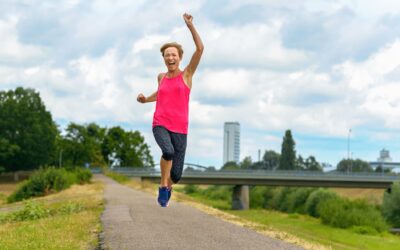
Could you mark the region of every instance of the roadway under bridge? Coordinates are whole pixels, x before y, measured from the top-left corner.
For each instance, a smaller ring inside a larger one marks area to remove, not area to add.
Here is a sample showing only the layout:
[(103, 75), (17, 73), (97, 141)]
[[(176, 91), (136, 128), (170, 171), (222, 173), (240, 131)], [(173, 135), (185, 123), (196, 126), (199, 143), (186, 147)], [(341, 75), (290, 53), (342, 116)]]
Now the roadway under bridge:
[[(389, 189), (393, 182), (400, 179), (400, 175), (392, 174), (362, 173), (331, 173), (304, 171), (278, 171), (256, 170), (238, 170), (234, 171), (184, 171), (180, 184), (226, 185), (234, 185), (232, 200), (232, 207), (235, 209), (247, 209), (249, 206), (249, 186), (256, 186), (260, 185), (269, 186), (313, 187), (332, 187)], [(122, 167), (113, 169), (113, 171), (132, 177), (137, 177), (144, 181), (149, 181), (157, 183), (160, 181), (160, 171), (155, 169), (146, 169)]]

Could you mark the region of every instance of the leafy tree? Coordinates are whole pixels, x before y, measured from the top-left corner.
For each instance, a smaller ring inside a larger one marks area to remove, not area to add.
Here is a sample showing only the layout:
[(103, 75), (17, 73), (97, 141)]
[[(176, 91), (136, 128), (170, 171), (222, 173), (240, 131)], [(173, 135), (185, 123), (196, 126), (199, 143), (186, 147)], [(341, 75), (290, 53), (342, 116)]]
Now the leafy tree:
[(380, 165), (374, 170), (374, 171), (378, 173), (383, 173), (381, 172), (386, 173), (392, 173), (392, 170), (389, 168), (385, 168)]
[(106, 163), (102, 154), (101, 150), (101, 146), (104, 139), (106, 129), (99, 127), (96, 123), (91, 123), (87, 125), (81, 125), (73, 123), (70, 123), (67, 128), (65, 137), (63, 137), (59, 146), (59, 150), (63, 157), (63, 161), (65, 165), (78, 166), (82, 166), (86, 163), (88, 163), (92, 166), (105, 166)]
[(314, 156), (310, 156), (306, 159), (305, 164), (305, 170), (316, 171), (322, 171), (322, 167), (319, 162), (318, 162)]
[(226, 162), (221, 169), (222, 170), (236, 170), (240, 169), (240, 166), (234, 161), (228, 161), (230, 162)]
[(279, 170), (294, 170), (296, 166), (295, 164), (296, 156), (295, 146), (295, 142), (292, 137), (291, 131), (287, 130), (283, 139), (282, 147), (281, 151), (281, 155), (279, 163)]
[(139, 167), (153, 167), (154, 165), (153, 159), (151, 156), (150, 151), (148, 145), (144, 141), (144, 137), (140, 135), (139, 131), (131, 132), (132, 131), (125, 132), (121, 127), (117, 126), (112, 128), (108, 130), (101, 147), (104, 158), (109, 164), (114, 165), (126, 166)]
[(4, 167), (6, 171), (10, 171), (35, 169), (42, 165), (50, 163), (54, 155), (56, 135), (58, 134), (57, 128), (50, 112), (46, 110), (45, 106), (41, 99), (40, 95), (32, 89), (26, 89), (19, 87), (14, 90), (4, 91), (0, 91), (0, 166)]
[(278, 168), (280, 160), (280, 154), (272, 150), (266, 150), (263, 156), (263, 160), (265, 168), (265, 169), (272, 170)]
[(373, 170), (371, 166), (367, 162), (360, 159), (352, 160), (354, 159), (344, 159), (340, 161), (337, 166), (337, 171), (346, 172), (372, 172)]
[(243, 169), (248, 169), (250, 168), (252, 164), (252, 160), (250, 156), (247, 156), (247, 158), (246, 156), (240, 164), (240, 168)]

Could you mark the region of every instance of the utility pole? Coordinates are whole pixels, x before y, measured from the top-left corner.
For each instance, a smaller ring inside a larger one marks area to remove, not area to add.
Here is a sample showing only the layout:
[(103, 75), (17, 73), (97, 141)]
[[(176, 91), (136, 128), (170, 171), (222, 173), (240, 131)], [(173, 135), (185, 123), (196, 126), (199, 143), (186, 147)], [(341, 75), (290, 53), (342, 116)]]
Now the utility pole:
[(350, 168), (349, 164), (350, 165), (351, 164), (350, 161), (350, 136), (352, 129), (351, 131), (351, 127), (348, 132), (347, 149), (347, 155), (348, 163), (349, 163), (347, 172), (349, 172)]

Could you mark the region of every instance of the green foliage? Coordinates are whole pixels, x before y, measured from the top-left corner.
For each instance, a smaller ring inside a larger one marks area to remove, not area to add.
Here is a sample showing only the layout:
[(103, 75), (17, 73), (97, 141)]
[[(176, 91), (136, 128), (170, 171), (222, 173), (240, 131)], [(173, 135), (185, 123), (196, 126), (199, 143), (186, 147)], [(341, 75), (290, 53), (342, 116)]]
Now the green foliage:
[(274, 194), (274, 189), (272, 188), (267, 187), (263, 186), (254, 186), (250, 188), (250, 208), (266, 208), (268, 207), (268, 203), (272, 198)]
[(369, 163), (360, 159), (352, 160), (354, 159), (343, 159), (338, 163), (337, 167), (337, 171), (346, 172), (373, 172), (373, 170)]
[(22, 200), (27, 199), (31, 197), (35, 197), (42, 196), (48, 194), (52, 192), (56, 192), (60, 191), (69, 187), (73, 184), (81, 184), (89, 182), (92, 176), (89, 170), (77, 168), (69, 171), (63, 168), (57, 169), (59, 168), (50, 167), (49, 168), (41, 169), (35, 172), (28, 180), (24, 181), (14, 193), (8, 197), (8, 202), (13, 202)]
[(133, 167), (153, 167), (154, 165), (153, 159), (150, 153), (149, 147), (144, 141), (144, 137), (137, 131), (133, 132), (129, 131), (124, 131), (121, 127), (113, 127), (108, 130), (103, 142), (101, 146), (101, 150), (105, 160), (112, 165), (128, 166)]
[(281, 156), (279, 162), (279, 170), (294, 170), (296, 166), (295, 162), (296, 160), (295, 141), (294, 141), (290, 130), (287, 130), (283, 139), (281, 151)]
[(240, 168), (243, 169), (247, 169), (251, 168), (252, 162), (252, 158), (249, 156), (248, 156), (243, 159), (243, 160), (240, 164)]
[(305, 213), (305, 204), (309, 196), (316, 189), (312, 188), (297, 188), (296, 190), (291, 193), (287, 196), (287, 212), (292, 213)]
[(185, 185), (183, 189), (183, 192), (186, 194), (191, 194), (198, 193), (200, 191), (198, 186), (196, 185), (188, 184), (190, 185)]
[(222, 167), (221, 170), (236, 170), (240, 169), (240, 166), (234, 161), (228, 161), (230, 162), (226, 162)]
[(310, 156), (306, 159), (304, 160), (301, 155), (299, 155), (296, 161), (296, 169), (302, 170), (315, 171), (322, 171), (322, 167), (320, 163), (318, 162), (314, 156)]
[(289, 205), (287, 198), (295, 189), (288, 187), (281, 187), (276, 189), (272, 198), (268, 205), (270, 208), (281, 211), (286, 212), (288, 211)]
[(232, 196), (232, 187), (230, 186), (225, 186), (213, 185), (206, 188), (206, 189), (202, 191), (204, 195), (213, 200), (231, 200)]
[(382, 213), (385, 218), (393, 227), (400, 228), (400, 181), (397, 181), (392, 184), (390, 191), (390, 193), (386, 192), (385, 192), (383, 200), (382, 209)]
[(305, 206), (305, 213), (309, 214), (311, 216), (315, 217), (319, 217), (319, 214), (317, 208), (319, 204), (324, 202), (330, 199), (338, 198), (337, 194), (331, 191), (324, 189), (321, 188), (311, 193), (306, 201)]
[(76, 177), (77, 183), (80, 184), (90, 183), (91, 179), (93, 175), (91, 171), (89, 169), (77, 167), (73, 169), (73, 171)]
[(230, 201), (232, 196), (232, 187), (230, 186), (226, 186), (214, 185), (210, 186), (205, 189), (201, 189), (196, 185), (185, 185), (184, 189), (183, 187), (183, 192), (187, 194), (198, 194), (202, 196), (206, 197), (211, 200), (219, 200)]
[(81, 203), (77, 203), (69, 202), (62, 205), (56, 208), (49, 208), (38, 202), (33, 200), (24, 201), (24, 205), (21, 209), (17, 211), (4, 214), (0, 215), (0, 223), (13, 222), (25, 221), (30, 220), (36, 220), (52, 216), (61, 215), (67, 215), (80, 212), (86, 209)]
[(367, 226), (354, 226), (350, 228), (352, 229), (351, 230), (356, 233), (361, 234), (370, 235), (374, 235), (378, 234), (378, 231), (374, 228)]
[(319, 204), (317, 208), (318, 212), (320, 215), (321, 221), (325, 224), (340, 228), (349, 228), (355, 226), (363, 226), (372, 228), (378, 232), (382, 232), (388, 229), (388, 227), (379, 211), (373, 206), (362, 200), (352, 201), (345, 199), (339, 197), (327, 200)]
[(41, 99), (39, 94), (32, 89), (26, 89), (19, 87), (14, 90), (4, 91), (0, 91), (0, 166), (4, 167), (6, 171), (13, 171), (31, 169), (35, 169), (42, 165), (50, 163), (54, 154), (56, 136), (58, 132), (56, 125), (52, 119), (51, 113), (47, 111), (45, 106)]

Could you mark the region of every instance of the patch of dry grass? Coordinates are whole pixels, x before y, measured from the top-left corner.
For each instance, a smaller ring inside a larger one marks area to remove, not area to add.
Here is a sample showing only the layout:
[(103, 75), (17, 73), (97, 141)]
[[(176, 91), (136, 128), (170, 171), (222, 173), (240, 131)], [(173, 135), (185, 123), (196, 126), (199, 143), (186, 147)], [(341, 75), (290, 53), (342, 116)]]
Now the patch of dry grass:
[[(97, 243), (97, 233), (101, 230), (100, 215), (103, 210), (103, 197), (104, 183), (95, 181), (91, 184), (83, 185), (75, 185), (61, 192), (47, 196), (33, 199), (34, 201), (39, 202), (45, 206), (54, 208), (73, 203), (82, 205), (85, 209), (79, 212), (71, 214), (62, 214), (55, 216), (30, 221), (14, 222), (2, 224), (0, 228), (0, 249), (83, 249), (94, 248)], [(21, 207), (23, 203), (18, 203), (15, 205)]]
[(359, 199), (364, 199), (371, 204), (382, 204), (383, 198), (383, 197), (385, 190), (383, 189), (369, 189), (349, 188), (331, 188), (332, 192), (333, 191), (342, 197), (348, 198), (352, 200)]

